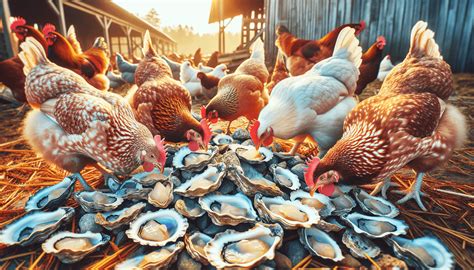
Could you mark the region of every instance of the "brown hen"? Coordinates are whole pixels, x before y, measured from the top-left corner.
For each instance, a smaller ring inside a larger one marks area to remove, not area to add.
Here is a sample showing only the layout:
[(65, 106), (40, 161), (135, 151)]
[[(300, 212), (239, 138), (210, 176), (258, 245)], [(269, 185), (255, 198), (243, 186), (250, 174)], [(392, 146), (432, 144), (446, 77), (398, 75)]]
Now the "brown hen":
[(368, 84), (376, 79), (379, 71), (381, 61), (382, 61), (383, 57), (382, 53), (385, 45), (386, 45), (386, 41), (383, 36), (379, 36), (376, 41), (362, 56), (362, 63), (359, 69), (360, 73), (359, 78), (357, 82), (357, 87), (355, 93), (356, 95), (360, 95), (365, 88)]

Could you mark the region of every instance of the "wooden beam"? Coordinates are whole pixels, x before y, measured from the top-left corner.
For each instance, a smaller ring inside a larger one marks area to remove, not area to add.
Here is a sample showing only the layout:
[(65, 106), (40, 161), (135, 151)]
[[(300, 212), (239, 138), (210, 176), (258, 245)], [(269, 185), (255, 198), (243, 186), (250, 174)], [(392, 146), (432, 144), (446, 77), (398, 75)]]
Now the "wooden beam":
[(0, 7), (0, 15), (2, 15), (3, 30), (4, 34), (6, 47), (8, 55), (12, 57), (18, 53), (18, 49), (13, 43), (13, 38), (10, 27), (10, 12), (8, 0), (2, 0), (2, 4)]
[(97, 15), (95, 15), (99, 23), (102, 27), (103, 28), (104, 36), (109, 47), (111, 55), (113, 53), (112, 50), (112, 45), (110, 40), (109, 29), (112, 22), (112, 19), (109, 18), (105, 16), (101, 16), (96, 14)]
[(66, 26), (64, 10), (63, 4), (63, 0), (57, 0), (57, 4), (54, 3), (54, 0), (48, 0), (48, 3), (50, 7), (51, 7), (58, 17), (59, 21), (59, 32), (65, 36), (67, 31)]
[(127, 43), (128, 57), (131, 58), (132, 54), (132, 49), (131, 34), (132, 28), (129, 26), (121, 26), (126, 35), (127, 39)]

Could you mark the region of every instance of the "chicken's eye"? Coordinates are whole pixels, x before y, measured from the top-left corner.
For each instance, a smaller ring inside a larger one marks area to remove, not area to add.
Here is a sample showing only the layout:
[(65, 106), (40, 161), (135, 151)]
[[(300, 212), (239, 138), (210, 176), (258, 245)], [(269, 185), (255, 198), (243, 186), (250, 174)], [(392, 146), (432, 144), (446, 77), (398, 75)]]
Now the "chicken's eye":
[(150, 158), (151, 156), (151, 158), (155, 158), (154, 154), (151, 154)]

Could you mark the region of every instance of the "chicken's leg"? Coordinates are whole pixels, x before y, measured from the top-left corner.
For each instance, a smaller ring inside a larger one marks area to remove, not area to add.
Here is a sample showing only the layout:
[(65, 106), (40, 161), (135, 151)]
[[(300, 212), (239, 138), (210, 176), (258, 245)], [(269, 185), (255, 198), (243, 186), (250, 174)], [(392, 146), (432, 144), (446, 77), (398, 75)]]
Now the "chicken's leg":
[(102, 175), (104, 179), (104, 184), (107, 185), (109, 180), (110, 177), (112, 181), (116, 183), (120, 183), (120, 181), (117, 177), (110, 173), (104, 168), (99, 164), (97, 163), (92, 164), (92, 166), (98, 170)]
[(403, 198), (398, 201), (397, 200), (397, 204), (401, 204), (406, 202), (410, 199), (415, 199), (418, 205), (423, 211), (427, 211), (421, 200), (421, 195), (425, 195), (421, 192), (421, 188), (423, 180), (424, 173), (420, 172), (417, 172), (416, 179), (415, 183), (414, 183), (410, 186), (409, 190), (403, 191), (394, 191), (394, 193), (402, 194), (406, 194)]
[(85, 191), (91, 191), (93, 190), (91, 186), (89, 186), (83, 177), (80, 173), (79, 171), (79, 173), (75, 173), (72, 175), (78, 179), (80, 183), (83, 187)]
[(230, 128), (232, 121), (229, 121), (229, 123), (226, 130), (226, 134), (229, 135), (230, 135)]
[(384, 179), (384, 181), (377, 183), (375, 187), (371, 193), (369, 194), (372, 195), (377, 195), (381, 190), (382, 197), (386, 199), (387, 197), (386, 193), (389, 187), (394, 186), (394, 187), (398, 187), (399, 185), (390, 181), (390, 177), (388, 177)]
[(295, 142), (295, 143), (291, 149), (288, 153), (285, 153), (285, 155), (294, 156), (297, 152), (299, 148), (299, 147), (306, 138), (307, 136), (305, 133), (304, 135), (300, 135), (293, 138), (293, 139)]

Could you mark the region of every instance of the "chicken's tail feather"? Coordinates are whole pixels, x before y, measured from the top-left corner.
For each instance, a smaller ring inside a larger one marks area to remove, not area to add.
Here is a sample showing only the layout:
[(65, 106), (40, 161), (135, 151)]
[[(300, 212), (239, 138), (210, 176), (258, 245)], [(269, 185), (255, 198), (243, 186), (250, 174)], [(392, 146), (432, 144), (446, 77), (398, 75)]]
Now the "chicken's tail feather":
[(149, 31), (147, 30), (145, 33), (143, 40), (143, 45), (142, 52), (145, 57), (157, 56), (158, 55), (153, 47)]
[(31, 37), (27, 37), (25, 42), (20, 45), (22, 50), (19, 54), (19, 58), (20, 58), (24, 65), (23, 71), (25, 75), (28, 75), (33, 68), (40, 64), (51, 63), (48, 59), (45, 52), (43, 47), (35, 38)]
[(264, 49), (264, 45), (261, 39), (259, 37), (253, 44), (251, 58), (260, 60), (260, 61), (264, 62), (264, 56), (265, 54)]
[(418, 21), (413, 27), (411, 33), (410, 46), (409, 55), (418, 57), (425, 56), (430, 56), (430, 57), (442, 59), (439, 49), (438, 45), (434, 39), (434, 32), (426, 27), (429, 25), (423, 21)]
[(362, 49), (359, 45), (359, 40), (356, 38), (354, 29), (350, 27), (346, 27), (339, 33), (334, 49), (333, 57), (334, 56), (340, 53), (340, 50), (345, 50), (348, 52), (347, 57), (358, 69), (362, 62), (361, 56), (362, 58)]

